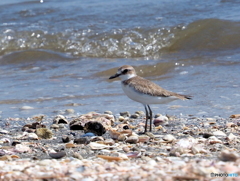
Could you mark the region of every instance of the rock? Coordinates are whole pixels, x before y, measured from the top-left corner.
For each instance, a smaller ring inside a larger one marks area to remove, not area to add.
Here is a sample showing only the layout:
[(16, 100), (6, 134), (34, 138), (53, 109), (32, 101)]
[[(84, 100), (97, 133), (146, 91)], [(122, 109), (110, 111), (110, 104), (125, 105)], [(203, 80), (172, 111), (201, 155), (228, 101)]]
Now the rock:
[(139, 137), (138, 135), (139, 142), (141, 142), (145, 143), (149, 142), (150, 137), (146, 135), (140, 135)]
[(211, 133), (203, 133), (203, 138), (208, 138), (214, 135)]
[(85, 134), (80, 137), (91, 137), (96, 136), (96, 134), (89, 132)]
[(67, 143), (71, 141), (72, 139), (73, 141), (73, 136), (69, 135), (63, 135), (62, 138), (63, 143)]
[(212, 136), (208, 138), (208, 143), (211, 144), (215, 144), (219, 143), (222, 144), (222, 141), (220, 140), (216, 137), (214, 136)]
[(9, 131), (5, 130), (0, 130), (0, 134), (9, 134)]
[(126, 119), (122, 116), (119, 116), (118, 120), (121, 122), (125, 120)]
[(136, 119), (140, 117), (140, 115), (138, 114), (133, 114), (129, 117), (135, 119)]
[[(127, 138), (128, 137), (124, 134), (120, 134), (119, 136), (118, 134), (117, 140), (120, 141), (125, 141)], [(113, 137), (113, 139), (114, 139), (114, 138)]]
[(231, 141), (239, 139), (238, 138), (238, 137), (231, 133), (230, 133), (228, 137), (227, 135), (227, 140)]
[(227, 135), (222, 131), (219, 130), (212, 133), (214, 134), (212, 135), (217, 136), (222, 136), (226, 137)]
[(224, 150), (220, 153), (219, 158), (220, 160), (225, 161), (236, 161), (239, 157), (239, 155), (235, 152), (227, 150)]
[(164, 136), (163, 139), (165, 141), (168, 143), (170, 143), (174, 141), (175, 140), (177, 139), (173, 136), (174, 135), (168, 134)]
[(66, 152), (64, 151), (60, 151), (62, 152), (50, 152), (49, 155), (51, 158), (57, 159), (64, 158), (62, 157), (66, 156)]
[(75, 110), (74, 112), (74, 109), (67, 109), (64, 111), (68, 114), (74, 114)]
[(82, 137), (84, 138), (80, 138), (74, 139), (74, 143), (79, 144), (89, 144), (90, 141), (89, 140), (87, 137)]
[(24, 125), (22, 128), (22, 131), (26, 131), (30, 129), (45, 128), (47, 127), (39, 122), (32, 122), (34, 123)]
[(66, 143), (65, 146), (65, 148), (75, 148), (76, 146), (76, 144), (70, 143)]
[(73, 155), (73, 157), (79, 159), (79, 160), (83, 160), (83, 158), (78, 152), (74, 152)]
[(52, 124), (50, 128), (53, 129), (59, 129), (59, 125), (57, 124)]
[(16, 146), (17, 144), (21, 144), (21, 142), (19, 141), (13, 141), (12, 144), (12, 146)]
[(104, 114), (112, 115), (114, 114), (110, 111), (105, 111)]
[(130, 117), (130, 113), (127, 111), (125, 112), (120, 112), (120, 116), (126, 117)]
[(23, 106), (19, 109), (22, 110), (29, 110), (34, 109), (34, 107), (28, 106)]
[(46, 128), (40, 128), (36, 129), (36, 132), (37, 136), (43, 139), (51, 139), (53, 136), (53, 134), (51, 130)]
[(99, 136), (103, 136), (101, 135), (105, 134), (106, 130), (102, 124), (98, 122), (94, 122), (90, 121), (91, 122), (87, 122), (84, 126), (84, 132), (87, 133), (89, 132), (94, 133)]
[(53, 124), (58, 124), (63, 123), (64, 124), (68, 124), (68, 120), (62, 115), (57, 115), (53, 120)]
[(15, 138), (16, 139), (27, 139), (34, 140), (38, 140), (38, 136), (34, 133), (30, 133), (24, 132), (23, 135), (20, 135)]
[(138, 136), (134, 136), (136, 135), (128, 137), (125, 141), (127, 143), (136, 144), (139, 140)]
[(159, 116), (153, 120), (153, 124), (156, 126), (163, 125), (167, 124), (169, 119), (165, 116), (161, 115)]
[(21, 144), (17, 144), (15, 147), (15, 151), (21, 153), (30, 153), (32, 151), (28, 146)]

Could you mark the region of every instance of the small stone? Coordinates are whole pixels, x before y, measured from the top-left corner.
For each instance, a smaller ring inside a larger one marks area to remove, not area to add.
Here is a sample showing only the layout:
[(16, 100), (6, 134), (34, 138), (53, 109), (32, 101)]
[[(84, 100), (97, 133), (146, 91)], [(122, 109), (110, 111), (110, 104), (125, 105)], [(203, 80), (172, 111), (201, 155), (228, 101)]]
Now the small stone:
[(59, 125), (55, 124), (52, 124), (50, 128), (53, 129), (59, 129)]
[(12, 146), (16, 146), (17, 144), (21, 144), (21, 142), (19, 141), (13, 141), (12, 144)]
[(89, 132), (85, 134), (80, 137), (90, 137), (97, 136), (93, 133)]
[(164, 136), (163, 139), (165, 141), (169, 143), (173, 142), (173, 141), (177, 139), (173, 136), (174, 135), (168, 134)]
[(62, 138), (63, 143), (67, 143), (71, 141), (73, 138), (73, 136), (69, 135), (63, 135)]
[(99, 136), (103, 136), (101, 135), (105, 134), (106, 130), (104, 126), (99, 122), (94, 121), (94, 122), (92, 121), (87, 122), (84, 126), (84, 132), (86, 133), (90, 132), (95, 134)]
[(231, 133), (230, 133), (228, 137), (227, 135), (227, 140), (231, 141), (236, 140), (237, 140), (238, 137)]
[(122, 134), (118, 135), (117, 141), (118, 140), (119, 141), (123, 141), (127, 139), (127, 136), (125, 134)]
[(208, 138), (214, 135), (211, 133), (203, 133), (203, 138)]
[(53, 124), (58, 124), (63, 123), (64, 124), (68, 124), (68, 122), (66, 118), (62, 115), (57, 115), (53, 120)]
[(70, 143), (66, 143), (65, 146), (67, 148), (75, 148), (76, 146), (76, 144)]
[(141, 142), (145, 143), (149, 142), (150, 137), (146, 135), (140, 135), (138, 138), (140, 143)]
[(110, 111), (105, 111), (104, 114), (112, 115), (114, 114)]
[(79, 160), (83, 160), (83, 158), (78, 152), (74, 152), (73, 155), (73, 157), (79, 159)]
[(139, 118), (141, 116), (138, 114), (132, 114), (130, 117), (130, 118), (135, 119)]
[(217, 136), (222, 136), (226, 137), (226, 134), (222, 131), (219, 130), (212, 133), (214, 134), (212, 135)]
[(68, 114), (74, 114), (75, 110), (74, 112), (74, 109), (67, 109), (64, 111)]
[(224, 150), (220, 153), (219, 158), (220, 160), (225, 161), (236, 161), (239, 157), (240, 156), (236, 153), (232, 151), (226, 150)]
[(138, 136), (134, 136), (136, 135), (128, 137), (125, 141), (127, 143), (136, 144), (139, 140)]
[(19, 109), (24, 110), (29, 110), (34, 109), (34, 107), (28, 106), (24, 106)]
[(119, 116), (118, 120), (121, 122), (125, 120), (126, 119), (122, 116)]
[(3, 134), (9, 134), (9, 131), (5, 130), (0, 130), (0, 133)]
[(90, 141), (89, 140), (87, 137), (82, 137), (84, 138), (80, 138), (74, 139), (74, 143), (79, 144), (89, 144)]
[(168, 124), (168, 119), (169, 121), (168, 117), (161, 115), (157, 117), (153, 120), (153, 124), (156, 126)]
[(49, 156), (55, 159), (59, 159), (64, 157), (65, 155), (66, 157), (66, 152), (64, 151), (60, 151), (62, 152), (51, 153), (53, 152), (49, 153)]
[(222, 141), (217, 138), (218, 137), (212, 136), (208, 138), (208, 142), (211, 144), (215, 144), (219, 143), (222, 144)]
[(51, 139), (53, 135), (52, 131), (50, 129), (44, 128), (38, 128), (37, 130), (36, 128), (36, 133), (38, 136), (39, 137), (45, 139)]
[(130, 117), (130, 113), (127, 111), (125, 112), (120, 112), (120, 116), (126, 117)]

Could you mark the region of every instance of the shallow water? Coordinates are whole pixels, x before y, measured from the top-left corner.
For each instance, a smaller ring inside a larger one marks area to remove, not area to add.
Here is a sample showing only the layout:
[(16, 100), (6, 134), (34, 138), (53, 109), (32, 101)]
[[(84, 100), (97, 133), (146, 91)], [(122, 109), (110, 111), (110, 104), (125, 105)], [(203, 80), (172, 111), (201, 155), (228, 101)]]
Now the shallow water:
[[(1, 80), (0, 85), (1, 98), (0, 103), (0, 109), (2, 118), (10, 117), (29, 116), (37, 114), (53, 115), (70, 108), (74, 109), (79, 114), (94, 111), (102, 112), (109, 109), (114, 112), (143, 110), (143, 106), (130, 100), (122, 92), (119, 80), (109, 81), (108, 77), (114, 73), (118, 67), (124, 64), (129, 64), (135, 67), (139, 75), (147, 78), (167, 89), (180, 93), (193, 95), (193, 101), (177, 101), (164, 105), (153, 105), (154, 112), (166, 114), (188, 114), (210, 116), (226, 116), (240, 112), (240, 82), (239, 78), (240, 58), (240, 14), (238, 1), (217, 1), (205, 2), (183, 0), (169, 1), (162, 0), (158, 1), (98, 1), (94, 0), (85, 2), (75, 1), (32, 1), (14, 0), (14, 1), (0, 1), (0, 69)], [(22, 106), (30, 106), (35, 109), (22, 110)]]

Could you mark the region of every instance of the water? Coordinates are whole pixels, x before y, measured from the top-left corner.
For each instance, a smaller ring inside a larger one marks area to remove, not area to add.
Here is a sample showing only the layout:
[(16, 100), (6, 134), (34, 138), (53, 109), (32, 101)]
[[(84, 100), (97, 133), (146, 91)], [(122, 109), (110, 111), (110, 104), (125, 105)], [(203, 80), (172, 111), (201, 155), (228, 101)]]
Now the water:
[[(224, 0), (204, 1), (200, 2), (196, 0), (177, 0), (173, 1), (163, 0), (149, 1), (145, 0), (121, 1), (101, 1), (93, 0), (84, 2), (76, 0), (69, 1), (53, 0), (39, 1), (15, 0), (9, 1), (1, 0), (0, 5), (0, 91), (1, 95), (0, 104), (1, 117), (25, 117), (37, 114), (56, 115), (60, 110), (73, 109), (79, 114), (95, 111), (102, 112), (109, 109), (114, 112), (143, 110), (143, 106), (128, 99), (122, 92), (119, 80), (109, 81), (108, 77), (115, 73), (116, 69), (125, 64), (133, 65), (136, 69), (138, 74), (151, 80), (169, 90), (180, 93), (193, 95), (193, 101), (177, 101), (164, 105), (153, 105), (154, 112), (173, 115), (188, 114), (203, 116), (221, 116), (226, 117), (240, 111), (239, 73), (240, 67), (240, 13), (239, 8), (240, 2), (236, 0)], [(34, 109), (22, 110), (22, 106), (30, 106)]]

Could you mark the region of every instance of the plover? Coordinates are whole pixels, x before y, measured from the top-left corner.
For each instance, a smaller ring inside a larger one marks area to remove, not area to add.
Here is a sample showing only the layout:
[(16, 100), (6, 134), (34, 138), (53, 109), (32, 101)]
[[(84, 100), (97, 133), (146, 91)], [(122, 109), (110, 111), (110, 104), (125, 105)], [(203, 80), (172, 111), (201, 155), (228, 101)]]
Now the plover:
[(191, 96), (179, 94), (166, 90), (154, 83), (137, 75), (134, 68), (132, 66), (128, 65), (123, 65), (125, 66), (120, 67), (115, 75), (109, 77), (109, 79), (113, 79), (120, 76), (122, 88), (126, 95), (131, 99), (137, 102), (142, 103), (145, 109), (146, 113), (145, 132), (147, 132), (148, 119), (149, 121), (150, 119), (150, 133), (152, 130), (152, 111), (149, 105), (154, 104), (163, 104), (168, 103), (175, 100), (180, 99), (182, 100), (191, 99)]

